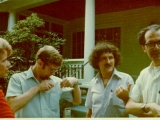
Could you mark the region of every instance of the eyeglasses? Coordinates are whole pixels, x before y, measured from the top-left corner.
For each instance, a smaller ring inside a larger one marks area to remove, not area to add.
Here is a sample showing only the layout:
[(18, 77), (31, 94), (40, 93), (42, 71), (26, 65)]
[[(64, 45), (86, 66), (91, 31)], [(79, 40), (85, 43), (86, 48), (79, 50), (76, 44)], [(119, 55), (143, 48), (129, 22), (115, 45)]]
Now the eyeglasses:
[(150, 49), (154, 48), (156, 44), (159, 48), (160, 46), (160, 40), (156, 42), (146, 43), (145, 45)]
[(46, 65), (49, 67), (51, 73), (56, 72), (59, 70), (57, 69), (53, 69), (48, 66), (50, 65)]

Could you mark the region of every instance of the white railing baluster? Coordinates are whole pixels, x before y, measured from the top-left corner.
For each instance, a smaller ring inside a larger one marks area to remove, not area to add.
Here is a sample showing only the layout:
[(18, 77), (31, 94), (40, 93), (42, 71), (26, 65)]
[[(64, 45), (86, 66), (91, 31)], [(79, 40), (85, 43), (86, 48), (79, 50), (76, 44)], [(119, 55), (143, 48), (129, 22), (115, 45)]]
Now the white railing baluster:
[(83, 76), (84, 67), (83, 69), (84, 61), (84, 59), (66, 59), (68, 60), (64, 60), (64, 64), (62, 66), (58, 71), (56, 74), (58, 77), (63, 78), (72, 76), (77, 78), (78, 79), (84, 79)]

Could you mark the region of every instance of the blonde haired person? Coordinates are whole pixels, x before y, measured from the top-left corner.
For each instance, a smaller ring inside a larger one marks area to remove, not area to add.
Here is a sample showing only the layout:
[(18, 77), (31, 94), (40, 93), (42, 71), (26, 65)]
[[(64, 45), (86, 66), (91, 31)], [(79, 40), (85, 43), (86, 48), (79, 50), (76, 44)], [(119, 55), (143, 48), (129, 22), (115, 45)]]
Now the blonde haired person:
[[(10, 62), (8, 61), (8, 57), (11, 55), (12, 49), (11, 45), (4, 39), (2, 38), (0, 38), (0, 79), (2, 79), (8, 75)], [(2, 90), (0, 88), (0, 118), (14, 118), (14, 115), (12, 111), (6, 101), (4, 97), (4, 94)]]

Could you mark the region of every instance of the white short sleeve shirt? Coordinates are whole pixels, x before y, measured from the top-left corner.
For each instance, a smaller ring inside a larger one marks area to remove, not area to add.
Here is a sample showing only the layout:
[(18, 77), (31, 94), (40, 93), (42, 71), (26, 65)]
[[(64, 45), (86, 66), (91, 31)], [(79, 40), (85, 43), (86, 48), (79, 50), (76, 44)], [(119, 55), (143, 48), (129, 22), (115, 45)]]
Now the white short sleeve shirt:
[(151, 62), (150, 66), (141, 71), (140, 75), (139, 76), (136, 81), (135, 86), (134, 86), (132, 91), (130, 95), (131, 98), (135, 101), (141, 103), (147, 103), (152, 102), (156, 103), (160, 105), (160, 67), (153, 67)]

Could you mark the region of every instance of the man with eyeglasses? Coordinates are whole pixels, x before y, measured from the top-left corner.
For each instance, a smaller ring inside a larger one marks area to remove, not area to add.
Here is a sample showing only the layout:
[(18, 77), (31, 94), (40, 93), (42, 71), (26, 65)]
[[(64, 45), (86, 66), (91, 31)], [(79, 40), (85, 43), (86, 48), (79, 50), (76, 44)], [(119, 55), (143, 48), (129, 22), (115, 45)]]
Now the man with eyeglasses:
[(15, 74), (11, 76), (8, 87), (6, 97), (9, 104), (14, 113), (17, 118), (59, 118), (60, 116), (60, 112), (59, 103), (60, 99), (65, 99), (73, 103), (74, 104), (80, 104), (81, 102), (81, 94), (77, 79), (73, 77), (68, 77), (64, 79), (63, 80), (55, 76), (54, 77), (55, 73), (61, 65), (62, 63), (63, 58), (55, 48), (51, 46), (45, 46), (41, 48), (40, 48), (36, 55), (36, 61), (35, 65), (31, 66), (27, 71)]
[(146, 68), (142, 70), (136, 82), (130, 95), (130, 99), (128, 101), (126, 105), (126, 111), (128, 114), (132, 114), (136, 116), (143, 117), (160, 117), (160, 25), (159, 25), (155, 24), (157, 25), (152, 25), (145, 28), (140, 31), (138, 35), (139, 42), (142, 47), (143, 50), (148, 56), (152, 61), (150, 65)]

